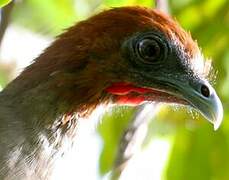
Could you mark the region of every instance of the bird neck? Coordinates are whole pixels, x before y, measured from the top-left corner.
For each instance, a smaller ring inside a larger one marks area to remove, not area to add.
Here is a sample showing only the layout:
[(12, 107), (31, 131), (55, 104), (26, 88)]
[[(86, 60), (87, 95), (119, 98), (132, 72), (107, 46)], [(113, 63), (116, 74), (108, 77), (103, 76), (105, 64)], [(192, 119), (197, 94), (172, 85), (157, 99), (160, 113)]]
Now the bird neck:
[[(95, 68), (97, 61), (90, 59), (88, 51), (89, 43), (77, 38), (71, 38), (78, 32), (74, 31), (69, 31), (58, 39), (14, 80), (0, 93), (0, 137), (7, 137), (6, 139), (0, 138), (1, 149), (0, 154), (0, 167), (5, 167), (4, 170), (0, 170), (0, 179), (6, 179), (14, 174), (18, 175), (18, 171), (22, 174), (37, 174), (39, 178), (34, 179), (46, 179), (53, 163), (54, 155), (61, 154), (64, 148), (63, 144), (68, 141), (71, 141), (76, 134), (76, 129), (79, 119), (84, 119), (88, 117), (98, 104), (104, 103), (109, 100), (107, 95), (103, 94), (103, 90), (106, 85), (105, 76), (98, 72), (97, 68)], [(48, 168), (44, 172), (44, 166)], [(25, 172), (27, 168), (29, 173)], [(83, 27), (82, 32), (85, 32)], [(19, 177), (14, 179), (20, 179)]]
[[(45, 179), (49, 176), (54, 164), (55, 157), (63, 154), (67, 148), (66, 144), (70, 145), (74, 139), (79, 119), (85, 119), (94, 110), (99, 101), (88, 101), (88, 97), (87, 92), (90, 90), (86, 87), (83, 87), (74, 82), (74, 86), (69, 86), (65, 84), (67, 88), (60, 86), (58, 90), (59, 78), (53, 76), (66, 76), (71, 79), (70, 74), (53, 74), (37, 81), (34, 80), (37, 78), (35, 73), (33, 77), (27, 78), (20, 76), (7, 86), (0, 95), (0, 130), (0, 137), (7, 137), (7, 142), (0, 138), (1, 149), (0, 154), (0, 167), (5, 167), (4, 170), (0, 170), (0, 179), (4, 179), (9, 176), (18, 175), (20, 180), (19, 171), (22, 175), (21, 179), (26, 179), (27, 174), (35, 174), (32, 172), (36, 172), (37, 179)], [(48, 167), (46, 172), (42, 167)], [(72, 89), (72, 93), (68, 91)]]
[[(36, 177), (35, 179), (47, 179), (52, 171), (55, 157), (56, 157), (64, 152), (66, 142), (75, 136), (76, 125), (78, 120), (77, 113), (71, 113), (67, 114), (67, 110), (69, 107), (69, 103), (60, 101), (57, 94), (52, 91), (46, 89), (49, 83), (49, 82), (39, 84), (36, 88), (23, 89), (21, 90), (12, 88), (19, 86), (22, 82), (18, 78), (0, 94), (0, 122), (1, 120), (0, 129), (0, 137), (7, 137), (5, 142), (3, 138), (0, 139), (1, 148), (0, 157), (0, 167), (4, 167), (0, 172), (0, 179), (15, 179), (29, 179), (29, 173)], [(46, 172), (42, 167), (48, 167)]]
[(29, 123), (38, 124), (44, 128), (48, 126), (52, 126), (60, 117), (70, 116), (76, 113), (80, 116), (84, 116), (89, 115), (92, 110), (104, 99), (100, 96), (101, 92), (94, 85), (92, 77), (87, 78), (85, 71), (82, 67), (83, 61), (79, 67), (75, 67), (73, 71), (63, 67), (61, 71), (61, 66), (53, 68), (47, 66), (51, 63), (46, 64), (46, 62), (58, 61), (57, 57), (47, 57), (42, 54), (34, 63), (29, 66), (14, 80), (4, 89), (0, 96), (0, 101), (2, 98), (2, 103), (6, 104), (10, 107), (14, 109), (14, 112), (18, 112), (19, 118)]

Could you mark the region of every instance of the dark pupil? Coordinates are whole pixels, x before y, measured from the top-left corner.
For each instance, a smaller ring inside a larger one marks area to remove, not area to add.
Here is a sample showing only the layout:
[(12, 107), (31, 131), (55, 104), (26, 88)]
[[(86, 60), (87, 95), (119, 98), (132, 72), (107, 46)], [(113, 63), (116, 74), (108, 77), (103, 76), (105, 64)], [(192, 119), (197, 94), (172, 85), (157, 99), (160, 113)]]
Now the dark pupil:
[(157, 42), (153, 40), (147, 39), (148, 40), (144, 40), (139, 43), (139, 52), (142, 58), (147, 59), (153, 59), (153, 60), (158, 58), (160, 55), (160, 48)]
[(206, 97), (209, 97), (210, 96), (210, 92), (208, 87), (206, 85), (202, 85), (201, 88), (201, 94)]

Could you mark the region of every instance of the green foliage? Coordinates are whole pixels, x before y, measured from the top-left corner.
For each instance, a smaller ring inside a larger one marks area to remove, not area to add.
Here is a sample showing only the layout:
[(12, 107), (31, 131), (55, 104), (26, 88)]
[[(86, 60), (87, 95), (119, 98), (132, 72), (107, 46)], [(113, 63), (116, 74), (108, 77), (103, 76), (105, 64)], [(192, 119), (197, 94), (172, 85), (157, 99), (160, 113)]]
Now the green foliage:
[[(167, 171), (167, 179), (173, 180), (182, 179), (192, 180), (195, 179), (210, 179), (225, 180), (229, 178), (229, 173), (227, 170), (229, 167), (229, 162), (226, 160), (229, 159), (229, 150), (227, 133), (221, 130), (216, 133), (212, 131), (212, 129), (205, 126), (199, 126), (196, 130), (192, 131), (185, 129), (179, 129), (176, 133), (175, 140), (169, 162), (169, 165)], [(225, 143), (220, 143), (223, 141)]]
[(104, 3), (106, 5), (109, 7), (117, 7), (127, 5), (135, 5), (153, 7), (154, 3), (154, 1), (148, 0), (118, 0), (120, 1), (114, 0), (105, 0)]
[(125, 5), (141, 5), (153, 7), (153, 1), (145, 0), (123, 0), (119, 1), (113, 0), (106, 0), (100, 5), (101, 1), (87, 0), (76, 0), (78, 1), (70, 0), (58, 0), (58, 4), (56, 0), (40, 1), (42, 0), (25, 0), (17, 4), (16, 9), (13, 14), (13, 21), (19, 24), (32, 29), (33, 31), (47, 35), (56, 35), (62, 32), (66, 28), (72, 25), (76, 22), (80, 20), (84, 19), (96, 12), (100, 9), (111, 7), (115, 7)]
[(40, 1), (42, 0), (26, 0), (19, 3), (18, 3), (16, 7), (16, 11), (13, 12), (13, 21), (19, 24), (30, 28), (34, 31), (45, 34), (48, 34), (55, 35), (63, 31), (63, 29), (68, 27), (72, 25), (74, 21), (77, 21), (77, 18), (74, 7), (74, 0), (58, 0), (58, 4), (56, 0)]
[(0, 8), (8, 4), (8, 2), (9, 4), (11, 0), (0, 0)]

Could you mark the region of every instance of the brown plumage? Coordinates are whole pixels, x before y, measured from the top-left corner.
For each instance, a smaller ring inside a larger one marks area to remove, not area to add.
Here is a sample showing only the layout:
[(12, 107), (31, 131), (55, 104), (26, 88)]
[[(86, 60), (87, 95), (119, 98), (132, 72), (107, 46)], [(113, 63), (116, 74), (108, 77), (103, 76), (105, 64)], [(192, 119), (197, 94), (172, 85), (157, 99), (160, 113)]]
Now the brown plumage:
[[(31, 173), (35, 179), (48, 179), (52, 169), (54, 156), (61, 152), (64, 141), (74, 137), (78, 119), (86, 117), (100, 104), (116, 103), (121, 104), (139, 104), (145, 101), (171, 102), (189, 105), (197, 109), (218, 127), (222, 118), (222, 108), (219, 100), (214, 90), (200, 74), (200, 72), (195, 71), (194, 61), (202, 61), (199, 49), (196, 42), (192, 40), (190, 34), (186, 32), (170, 17), (157, 10), (140, 7), (122, 7), (105, 11), (75, 25), (59, 36), (53, 44), (48, 48), (12, 82), (0, 93), (0, 137), (7, 137), (6, 139), (0, 138), (0, 145), (4, 147), (0, 154), (0, 179), (31, 179)], [(48, 153), (44, 150), (47, 145), (52, 149)], [(41, 168), (46, 163), (46, 169)]]

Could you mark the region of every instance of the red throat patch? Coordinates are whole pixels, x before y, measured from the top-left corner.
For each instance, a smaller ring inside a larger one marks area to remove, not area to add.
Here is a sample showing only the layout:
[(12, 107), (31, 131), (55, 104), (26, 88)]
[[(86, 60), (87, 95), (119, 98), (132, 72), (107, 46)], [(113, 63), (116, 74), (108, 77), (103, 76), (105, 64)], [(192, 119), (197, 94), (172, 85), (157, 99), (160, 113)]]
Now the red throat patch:
[(111, 85), (113, 86), (109, 86), (106, 90), (108, 92), (115, 95), (126, 95), (132, 92), (135, 92), (141, 94), (153, 91), (150, 89), (145, 88), (137, 87), (131, 84), (123, 82), (119, 82), (121, 83), (115, 83)]
[[(139, 87), (137, 87), (129, 83), (119, 82), (121, 83), (115, 83), (110, 86), (106, 89), (107, 92), (111, 94), (116, 95), (116, 101), (118, 104), (127, 105), (138, 105), (144, 102), (145, 100), (143, 94), (150, 92), (152, 92), (152, 90), (150, 89)], [(136, 93), (138, 95), (133, 95), (132, 93)]]
[(146, 101), (153, 101), (171, 103), (183, 104), (187, 104), (187, 102), (185, 100), (172, 95), (166, 92), (151, 88), (138, 87), (132, 84), (123, 82), (118, 82), (120, 83), (114, 83), (105, 90), (107, 92), (113, 95), (114, 95), (115, 101), (115, 103), (123, 105), (131, 105), (135, 106), (141, 104)]

